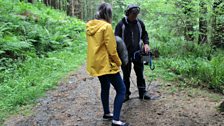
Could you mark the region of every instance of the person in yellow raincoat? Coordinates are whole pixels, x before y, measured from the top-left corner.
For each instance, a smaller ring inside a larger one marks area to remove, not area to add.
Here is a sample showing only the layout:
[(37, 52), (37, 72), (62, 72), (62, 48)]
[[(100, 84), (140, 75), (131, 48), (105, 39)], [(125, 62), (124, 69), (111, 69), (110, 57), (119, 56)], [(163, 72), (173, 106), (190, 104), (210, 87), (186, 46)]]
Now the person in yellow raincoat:
[[(112, 21), (112, 8), (110, 4), (106, 3), (102, 3), (99, 7), (96, 16), (96, 18), (87, 22), (86, 27), (86, 35), (88, 44), (87, 55), (87, 71), (90, 75), (98, 77), (101, 84), (101, 99), (103, 107), (104, 112), (103, 117), (105, 119), (112, 119), (112, 126), (128, 126), (128, 123), (127, 123), (120, 121), (120, 113), (126, 90), (125, 86), (122, 79), (120, 75), (120, 68), (121, 64), (122, 64), (117, 52), (116, 47), (116, 42), (111, 23)], [(109, 95), (110, 85), (111, 83), (116, 91), (116, 97), (115, 95), (113, 114), (110, 112), (109, 103)]]

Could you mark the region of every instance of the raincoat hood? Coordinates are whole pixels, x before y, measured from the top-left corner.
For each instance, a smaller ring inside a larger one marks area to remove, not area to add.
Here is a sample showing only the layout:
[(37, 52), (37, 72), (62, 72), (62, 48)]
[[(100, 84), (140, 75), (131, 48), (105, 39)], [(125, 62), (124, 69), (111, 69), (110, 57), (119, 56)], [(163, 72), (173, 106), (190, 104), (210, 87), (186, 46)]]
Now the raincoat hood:
[(90, 35), (91, 36), (95, 34), (101, 27), (107, 23), (106, 21), (100, 20), (94, 19), (96, 20), (92, 20), (87, 23), (86, 27), (87, 31), (87, 35)]

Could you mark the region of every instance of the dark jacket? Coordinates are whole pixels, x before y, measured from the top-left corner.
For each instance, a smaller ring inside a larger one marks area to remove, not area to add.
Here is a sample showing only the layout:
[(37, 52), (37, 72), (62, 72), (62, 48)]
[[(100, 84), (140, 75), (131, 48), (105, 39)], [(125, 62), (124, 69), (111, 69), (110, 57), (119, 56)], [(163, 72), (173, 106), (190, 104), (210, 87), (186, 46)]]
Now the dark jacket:
[[(124, 36), (124, 41), (126, 45), (128, 52), (129, 55), (133, 55), (134, 52), (140, 50), (139, 43), (140, 39), (141, 40), (145, 43), (143, 44), (149, 44), (149, 40), (147, 31), (146, 31), (144, 23), (141, 20), (137, 19), (136, 21), (132, 22), (130, 22), (125, 16), (117, 25), (115, 29), (115, 35), (118, 36), (122, 38), (122, 28), (123, 24), (125, 25)], [(140, 32), (138, 27), (137, 20), (140, 22), (142, 29), (142, 36), (140, 36)]]

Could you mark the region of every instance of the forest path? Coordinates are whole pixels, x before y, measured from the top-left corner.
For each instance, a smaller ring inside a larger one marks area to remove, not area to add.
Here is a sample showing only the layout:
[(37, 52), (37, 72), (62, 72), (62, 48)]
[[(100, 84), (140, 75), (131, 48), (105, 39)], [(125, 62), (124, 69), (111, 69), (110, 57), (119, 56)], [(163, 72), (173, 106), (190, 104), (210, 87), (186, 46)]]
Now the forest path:
[[(100, 98), (100, 85), (98, 79), (89, 76), (85, 70), (85, 66), (82, 66), (78, 71), (68, 77), (66, 81), (62, 83), (53, 90), (48, 91), (45, 97), (38, 99), (38, 104), (32, 109), (32, 113), (28, 116), (24, 116), (21, 114), (14, 116), (5, 121), (4, 125), (9, 126), (110, 126), (111, 122), (102, 119), (102, 110)], [(153, 81), (151, 91), (155, 91), (161, 95), (159, 99), (147, 101), (139, 100), (137, 89), (134, 84), (131, 84), (131, 90), (132, 92), (131, 99), (123, 104), (121, 119), (125, 120), (131, 124), (131, 126), (224, 126), (224, 114), (217, 111), (218, 102), (209, 97), (202, 95), (189, 95), (186, 90), (171, 92), (172, 84), (160, 84), (160, 81)], [(111, 86), (110, 104), (112, 109), (115, 92)], [(135, 83), (134, 71), (132, 72), (132, 78)]]

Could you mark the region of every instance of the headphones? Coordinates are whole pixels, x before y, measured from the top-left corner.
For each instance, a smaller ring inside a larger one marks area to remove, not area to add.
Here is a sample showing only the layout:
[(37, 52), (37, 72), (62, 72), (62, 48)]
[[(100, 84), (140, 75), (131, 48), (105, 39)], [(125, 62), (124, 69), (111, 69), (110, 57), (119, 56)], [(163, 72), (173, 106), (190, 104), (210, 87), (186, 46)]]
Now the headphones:
[(129, 4), (131, 5), (128, 5), (127, 9), (125, 11), (125, 15), (128, 16), (131, 10), (135, 8), (138, 10), (138, 14), (140, 11), (140, 7), (137, 5)]

